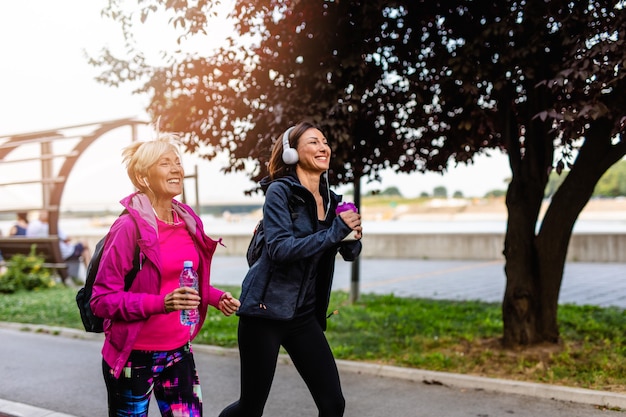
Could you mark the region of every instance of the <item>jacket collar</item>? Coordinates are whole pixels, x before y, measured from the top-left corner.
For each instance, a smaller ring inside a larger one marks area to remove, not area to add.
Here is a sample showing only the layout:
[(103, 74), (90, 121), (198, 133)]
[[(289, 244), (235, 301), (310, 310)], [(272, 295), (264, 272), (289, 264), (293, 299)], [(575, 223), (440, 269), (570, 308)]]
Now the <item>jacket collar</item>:
[[(282, 182), (289, 186), (297, 193), (303, 196), (306, 195), (310, 195), (310, 193), (300, 182), (295, 172), (296, 171), (290, 172), (283, 177), (278, 178), (272, 181), (269, 176), (264, 177), (259, 183), (264, 193), (272, 182)], [(329, 189), (328, 181), (325, 178), (320, 181), (320, 193), (324, 201), (325, 207), (328, 203), (328, 199), (330, 198), (330, 210), (334, 210), (342, 199), (342, 196), (336, 194)]]

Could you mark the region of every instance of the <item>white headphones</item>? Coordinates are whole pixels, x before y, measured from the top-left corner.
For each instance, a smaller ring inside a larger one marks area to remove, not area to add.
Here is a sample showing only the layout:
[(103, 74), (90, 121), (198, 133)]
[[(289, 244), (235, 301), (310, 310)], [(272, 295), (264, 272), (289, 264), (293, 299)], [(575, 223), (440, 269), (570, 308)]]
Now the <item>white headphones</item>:
[(295, 126), (288, 128), (284, 134), (282, 139), (283, 147), (282, 159), (285, 164), (292, 165), (297, 163), (299, 159), (298, 154), (296, 150), (290, 147), (289, 140), (289, 136), (292, 131), (295, 127)]

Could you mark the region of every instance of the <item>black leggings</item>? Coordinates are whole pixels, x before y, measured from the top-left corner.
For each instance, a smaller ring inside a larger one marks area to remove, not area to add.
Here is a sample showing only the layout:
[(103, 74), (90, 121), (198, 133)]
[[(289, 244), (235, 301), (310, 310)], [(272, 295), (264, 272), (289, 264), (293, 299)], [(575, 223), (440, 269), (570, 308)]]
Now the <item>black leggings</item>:
[(275, 372), (280, 346), (285, 348), (310, 391), (319, 411), (319, 417), (342, 417), (345, 407), (345, 403), (340, 384), (339, 376), (335, 361), (322, 329), (313, 315), (287, 321), (280, 321), (251, 317), (239, 317), (238, 339), (241, 367), (241, 388), (240, 399), (227, 407), (221, 412), (220, 417), (261, 417), (269, 394)]

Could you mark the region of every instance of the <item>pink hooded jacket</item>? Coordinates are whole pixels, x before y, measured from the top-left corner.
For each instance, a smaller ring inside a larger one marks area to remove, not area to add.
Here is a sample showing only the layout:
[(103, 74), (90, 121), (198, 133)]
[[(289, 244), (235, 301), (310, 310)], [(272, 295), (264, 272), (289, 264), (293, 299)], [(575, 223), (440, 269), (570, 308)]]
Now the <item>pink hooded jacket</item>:
[[(103, 358), (113, 370), (115, 378), (119, 377), (141, 329), (147, 318), (154, 314), (165, 314), (164, 295), (159, 295), (161, 261), (157, 221), (149, 200), (144, 194), (134, 193), (120, 201), (129, 213), (120, 216), (112, 225), (105, 244), (97, 276), (94, 283), (91, 302), (91, 307), (94, 314), (104, 318), (104, 327), (105, 339), (102, 351)], [(204, 232), (203, 225), (200, 219), (189, 206), (173, 199), (173, 208), (184, 223), (192, 236), (200, 258), (197, 270), (200, 279), (199, 288), (201, 300), (200, 308), (200, 322), (192, 329), (191, 340), (195, 337), (203, 325), (209, 305), (217, 308), (223, 292), (210, 285), (210, 265), (218, 242), (208, 237)], [(140, 248), (140, 268), (129, 291), (124, 291), (124, 278), (127, 272), (131, 270), (136, 246)]]

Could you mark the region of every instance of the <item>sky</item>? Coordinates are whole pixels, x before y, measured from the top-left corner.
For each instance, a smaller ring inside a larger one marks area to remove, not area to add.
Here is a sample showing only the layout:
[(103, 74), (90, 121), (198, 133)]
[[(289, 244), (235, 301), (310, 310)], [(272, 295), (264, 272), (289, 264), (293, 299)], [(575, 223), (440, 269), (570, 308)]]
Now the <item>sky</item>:
[[(145, 110), (149, 98), (132, 94), (130, 86), (110, 87), (95, 82), (98, 70), (88, 65), (85, 53), (95, 55), (104, 46), (115, 48), (121, 44), (121, 35), (116, 25), (100, 16), (100, 12), (106, 4), (106, 0), (21, 0), (0, 2), (0, 136), (131, 117), (148, 121)], [(131, 140), (125, 132), (116, 132), (97, 141), (80, 158), (66, 185), (62, 203), (64, 208), (78, 208), (97, 205), (117, 206), (117, 202), (132, 189), (121, 162), (120, 151)], [(474, 165), (451, 168), (446, 174), (432, 173), (396, 174), (384, 171), (382, 183), (362, 183), (363, 191), (395, 186), (407, 197), (417, 196), (424, 192), (431, 194), (435, 187), (444, 186), (450, 194), (458, 190), (468, 197), (481, 196), (494, 189), (504, 189), (510, 174), (506, 157), (500, 153), (488, 157), (479, 157)], [(249, 201), (242, 191), (254, 187), (245, 174), (225, 174), (221, 172), (226, 158), (208, 163), (186, 155), (184, 163), (188, 173), (198, 167), (200, 203)], [(156, 54), (169, 40), (162, 39), (162, 30), (156, 24), (144, 30), (141, 46)], [(33, 199), (33, 191), (28, 189), (6, 191), (6, 187), (0, 187), (0, 209), (6, 208), (7, 200), (16, 205), (26, 204)], [(215, 39), (224, 36), (226, 30), (217, 23), (209, 37)], [(15, 180), (19, 174), (4, 167), (0, 175)], [(337, 192), (346, 192), (348, 187), (339, 187)], [(151, 132), (145, 130), (144, 135), (150, 136)], [(198, 45), (205, 50), (209, 45)]]

